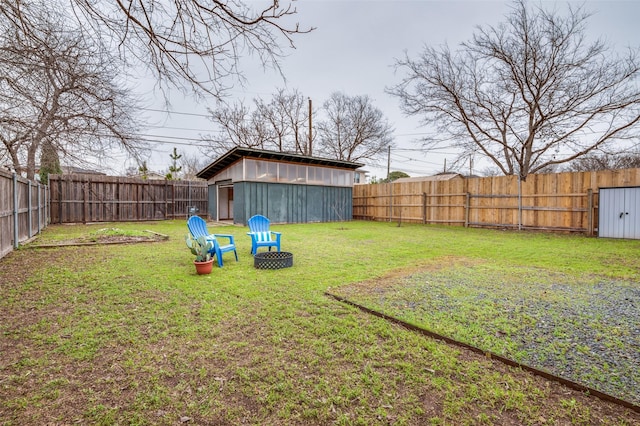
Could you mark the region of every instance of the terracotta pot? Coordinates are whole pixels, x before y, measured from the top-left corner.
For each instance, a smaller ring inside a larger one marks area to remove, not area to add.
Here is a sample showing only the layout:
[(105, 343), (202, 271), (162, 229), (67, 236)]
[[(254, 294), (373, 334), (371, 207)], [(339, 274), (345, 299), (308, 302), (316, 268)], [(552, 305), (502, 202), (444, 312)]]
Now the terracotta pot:
[(194, 266), (195, 264), (197, 274), (201, 275), (204, 274), (210, 274), (212, 270), (213, 264), (214, 259), (213, 258), (208, 261), (202, 262), (198, 262), (194, 261)]

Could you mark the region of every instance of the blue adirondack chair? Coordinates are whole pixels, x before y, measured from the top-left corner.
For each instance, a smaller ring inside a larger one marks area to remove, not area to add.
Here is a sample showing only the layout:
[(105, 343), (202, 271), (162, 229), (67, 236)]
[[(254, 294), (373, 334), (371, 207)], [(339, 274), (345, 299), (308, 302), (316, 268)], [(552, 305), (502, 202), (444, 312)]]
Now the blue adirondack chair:
[[(223, 266), (223, 260), (222, 255), (223, 253), (233, 251), (235, 255), (236, 261), (238, 261), (238, 257), (233, 235), (223, 234), (209, 234), (205, 221), (198, 216), (193, 216), (188, 219), (187, 225), (190, 232), (195, 239), (203, 235), (209, 241), (213, 242), (213, 246), (210, 252), (212, 256), (216, 257), (219, 268)], [(229, 244), (221, 245), (218, 241), (219, 238), (229, 239)]]
[(270, 220), (264, 216), (260, 215), (253, 215), (248, 221), (248, 225), (250, 230), (247, 234), (251, 237), (252, 243), (251, 255), (256, 255), (258, 247), (267, 247), (270, 252), (272, 247), (276, 247), (277, 251), (281, 252), (280, 245), (281, 233), (272, 231), (270, 231)]

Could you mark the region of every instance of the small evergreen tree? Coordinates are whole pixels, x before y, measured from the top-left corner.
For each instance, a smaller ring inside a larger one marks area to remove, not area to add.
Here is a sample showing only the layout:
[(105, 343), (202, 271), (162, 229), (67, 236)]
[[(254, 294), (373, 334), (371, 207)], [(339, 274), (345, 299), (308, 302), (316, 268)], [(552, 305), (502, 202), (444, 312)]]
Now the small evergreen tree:
[(179, 180), (178, 173), (182, 170), (182, 166), (178, 166), (177, 161), (183, 156), (177, 153), (177, 150), (174, 146), (173, 152), (170, 156), (172, 163), (169, 168), (169, 172), (165, 175), (167, 180)]
[(146, 161), (143, 161), (142, 165), (139, 166), (138, 170), (140, 173), (140, 177), (145, 180), (148, 178), (148, 171), (149, 171), (147, 166)]
[(61, 174), (62, 172), (58, 153), (56, 149), (50, 141), (45, 141), (41, 149), (40, 168), (39, 177), (40, 175), (40, 182), (45, 185), (48, 184), (48, 176), (51, 174)]

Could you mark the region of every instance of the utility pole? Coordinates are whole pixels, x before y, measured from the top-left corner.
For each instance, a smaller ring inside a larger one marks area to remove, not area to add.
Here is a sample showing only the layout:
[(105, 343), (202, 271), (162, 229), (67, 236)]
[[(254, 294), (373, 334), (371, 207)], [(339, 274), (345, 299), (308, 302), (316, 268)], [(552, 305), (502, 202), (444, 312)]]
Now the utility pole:
[(312, 101), (310, 97), (308, 98), (309, 108), (309, 132), (308, 151), (308, 155), (312, 157)]
[(390, 173), (390, 157), (391, 147), (389, 144), (388, 149), (388, 154), (387, 171), (387, 180), (389, 179)]

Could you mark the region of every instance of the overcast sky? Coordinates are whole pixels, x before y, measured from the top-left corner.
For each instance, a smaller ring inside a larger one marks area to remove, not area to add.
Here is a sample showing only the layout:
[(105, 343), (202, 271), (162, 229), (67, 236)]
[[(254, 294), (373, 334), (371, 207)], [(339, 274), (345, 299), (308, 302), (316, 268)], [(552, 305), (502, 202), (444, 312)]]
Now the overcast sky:
[[(316, 27), (312, 33), (296, 37), (296, 50), (286, 50), (288, 56), (281, 63), (286, 82), (276, 72), (262, 69), (249, 61), (244, 70), (249, 81), (244, 88), (238, 86), (231, 91), (229, 100), (242, 99), (249, 103), (257, 96), (267, 100), (280, 88), (296, 89), (305, 96), (312, 99), (314, 108), (319, 108), (332, 92), (341, 91), (350, 96), (368, 95), (394, 126), (396, 148), (391, 153), (391, 170), (401, 170), (412, 176), (429, 175), (442, 171), (445, 160), (452, 161), (456, 154), (447, 149), (422, 153), (420, 143), (416, 141), (425, 130), (419, 127), (417, 119), (404, 117), (400, 112), (398, 100), (386, 94), (384, 89), (397, 83), (400, 77), (394, 73), (393, 63), (406, 51), (415, 58), (425, 45), (436, 46), (446, 43), (453, 48), (471, 37), (477, 26), (496, 25), (508, 14), (510, 2), (477, 0), (359, 0), (299, 0), (293, 3), (299, 12), (295, 17), (302, 27)], [(198, 143), (199, 135), (213, 131), (213, 123), (204, 117), (207, 105), (195, 103), (193, 99), (175, 94), (171, 97), (171, 115), (150, 111), (145, 112), (154, 126), (147, 131), (150, 139), (166, 141), (154, 143), (154, 152), (147, 165), (153, 171), (166, 171), (170, 162), (169, 155), (175, 145), (179, 152), (197, 152), (186, 138)], [(640, 45), (640, 0), (594, 1), (584, 1), (586, 9), (593, 12), (587, 33), (594, 37), (603, 36), (619, 49)], [(369, 164), (365, 167), (373, 176), (386, 177), (387, 158), (383, 158), (379, 165)], [(147, 93), (149, 108), (164, 110), (163, 102), (151, 100), (151, 95)], [(542, 1), (545, 7), (565, 7), (567, 2)], [(475, 163), (475, 173), (488, 165)], [(468, 164), (461, 172), (469, 172)], [(122, 161), (123, 167), (132, 164)]]

